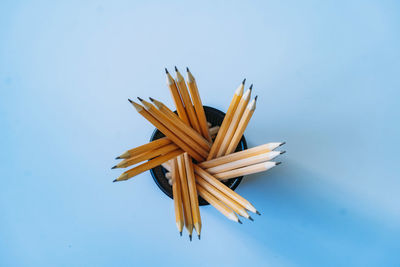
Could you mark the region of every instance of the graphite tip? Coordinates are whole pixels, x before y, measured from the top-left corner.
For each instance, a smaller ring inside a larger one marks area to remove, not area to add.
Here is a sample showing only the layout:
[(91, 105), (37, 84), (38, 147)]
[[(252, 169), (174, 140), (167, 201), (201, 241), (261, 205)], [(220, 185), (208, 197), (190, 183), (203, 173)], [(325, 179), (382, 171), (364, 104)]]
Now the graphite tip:
[(256, 95), (254, 100), (257, 101), (258, 95)]
[(167, 69), (166, 67), (165, 70), (166, 74), (170, 74), (169, 73)]
[(276, 166), (281, 164), (283, 162), (276, 162), (275, 164)]
[(180, 236), (182, 236), (182, 231), (179, 232)]
[(201, 239), (200, 235), (199, 233), (198, 237), (199, 241)]
[(153, 102), (155, 100), (151, 97), (148, 98)]
[(285, 145), (286, 143), (287, 142), (282, 142), (279, 146)]
[(249, 88), (249, 90), (252, 90), (253, 86), (253, 84), (251, 84)]
[(238, 218), (238, 223), (240, 224), (244, 224), (239, 220)]
[(130, 99), (127, 100), (131, 103), (132, 103), (134, 102)]
[(119, 180), (116, 179), (114, 180), (113, 181), (113, 182), (117, 182)]
[(286, 151), (282, 151), (282, 152), (279, 153), (282, 154), (286, 153)]
[(256, 214), (260, 216), (262, 214), (258, 211), (256, 211)]
[(143, 101), (143, 99), (139, 97), (136, 98), (140, 101)]
[(112, 169), (118, 168), (117, 167), (117, 165), (116, 165), (111, 168)]
[(254, 221), (254, 220), (250, 215), (248, 218), (249, 220)]
[(242, 82), (243, 86), (245, 84), (246, 80), (246, 78), (244, 78)]
[(121, 157), (119, 156), (115, 158), (116, 160), (121, 159)]
[(178, 70), (176, 66), (174, 67), (176, 72), (178, 72)]
[(189, 238), (191, 242), (192, 240), (192, 235), (189, 235)]
[(189, 72), (190, 72), (189, 68), (187, 67), (186, 66), (186, 71)]

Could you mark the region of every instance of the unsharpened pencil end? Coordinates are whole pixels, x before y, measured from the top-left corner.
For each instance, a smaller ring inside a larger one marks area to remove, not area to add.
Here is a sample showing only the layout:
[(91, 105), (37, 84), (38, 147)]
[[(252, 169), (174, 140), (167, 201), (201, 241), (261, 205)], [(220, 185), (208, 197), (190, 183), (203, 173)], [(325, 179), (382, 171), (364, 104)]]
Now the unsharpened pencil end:
[(117, 182), (119, 180), (116, 179), (114, 180), (113, 181), (113, 182)]
[(286, 151), (283, 151), (279, 153), (281, 154), (281, 155), (286, 153)]
[(238, 223), (240, 224), (244, 224), (239, 220), (238, 218)]
[(276, 166), (281, 164), (283, 162), (276, 162), (275, 164)]
[(256, 214), (260, 216), (262, 214), (258, 211), (256, 211)]
[(142, 102), (144, 100), (142, 98), (138, 97), (137, 98), (138, 100)]
[(279, 146), (285, 145), (286, 143), (287, 142), (282, 142)]
[(151, 97), (148, 98), (153, 102), (155, 100)]
[(117, 165), (116, 165), (111, 168), (112, 169), (118, 168), (117, 167)]
[(170, 74), (169, 73), (167, 69), (166, 67), (165, 70), (166, 74)]
[(191, 242), (192, 240), (192, 235), (189, 235), (189, 238)]
[(254, 221), (254, 220), (250, 215), (248, 218), (249, 220)]

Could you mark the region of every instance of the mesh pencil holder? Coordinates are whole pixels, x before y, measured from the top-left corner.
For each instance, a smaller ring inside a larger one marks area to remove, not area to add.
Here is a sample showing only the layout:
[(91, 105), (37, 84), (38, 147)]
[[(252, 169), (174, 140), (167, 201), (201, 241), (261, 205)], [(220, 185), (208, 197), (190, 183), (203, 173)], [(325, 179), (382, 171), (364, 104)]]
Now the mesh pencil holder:
[[(172, 187), (165, 176), (167, 172), (165, 168), (160, 165), (150, 170), (153, 179), (162, 192), (163, 192), (172, 199), (173, 198)], [(211, 127), (218, 126), (222, 124), (225, 114), (225, 113), (212, 107), (204, 106), (205, 115), (208, 122), (211, 123)], [(243, 176), (232, 178), (222, 182), (234, 191), (242, 180)], [(239, 151), (247, 149), (247, 144), (244, 136), (243, 135), (235, 151)], [(165, 135), (157, 129), (155, 129), (151, 137), (150, 141), (153, 141), (163, 137), (165, 137)], [(208, 205), (208, 202), (199, 196), (199, 206)]]

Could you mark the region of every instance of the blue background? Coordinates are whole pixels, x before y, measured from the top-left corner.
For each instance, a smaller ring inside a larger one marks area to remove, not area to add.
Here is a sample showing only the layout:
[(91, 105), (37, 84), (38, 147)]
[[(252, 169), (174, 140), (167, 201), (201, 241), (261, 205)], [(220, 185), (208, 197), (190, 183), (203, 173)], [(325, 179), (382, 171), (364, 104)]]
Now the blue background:
[[(147, 266), (152, 265), (201, 266), (400, 266), (399, 137), (400, 4), (396, 1), (201, 1), (188, 3), (184, 1), (2, 1), (0, 5), (0, 160), (2, 176), (0, 186), (0, 266)], [(244, 77), (254, 85), (254, 92), (259, 95), (258, 108), (245, 134), (250, 146), (276, 141), (286, 141), (287, 154), (279, 158), (284, 163), (266, 173), (246, 177), (237, 191), (252, 202), (263, 214), (253, 222), (246, 221), (243, 226), (229, 221), (211, 207), (202, 207), (203, 231), (202, 240), (189, 243), (187, 234), (179, 238), (174, 221), (173, 202), (156, 187), (148, 171), (126, 182), (111, 183), (122, 171), (109, 169), (115, 164), (114, 157), (128, 149), (147, 142), (153, 129), (128, 103), (127, 98), (152, 96), (166, 102), (172, 108), (172, 101), (165, 83), (164, 66), (172, 70), (175, 64), (182, 70), (188, 65), (196, 77), (204, 104), (226, 111), (233, 92)]]

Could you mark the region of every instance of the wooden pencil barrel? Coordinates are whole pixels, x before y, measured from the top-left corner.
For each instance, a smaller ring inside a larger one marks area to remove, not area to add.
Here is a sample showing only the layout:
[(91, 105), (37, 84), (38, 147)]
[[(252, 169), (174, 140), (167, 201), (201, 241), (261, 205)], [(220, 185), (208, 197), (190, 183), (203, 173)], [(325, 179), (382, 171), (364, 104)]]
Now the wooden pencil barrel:
[[(150, 170), (153, 179), (162, 192), (163, 192), (172, 199), (173, 198), (172, 187), (168, 182), (168, 180), (165, 176), (167, 170), (160, 165)], [(205, 116), (206, 114), (207, 121), (211, 123), (212, 127), (221, 125), (225, 115), (225, 113), (217, 109), (208, 106), (204, 106)], [(242, 176), (223, 181), (223, 183), (233, 190), (235, 190), (242, 180)], [(244, 136), (243, 135), (235, 151), (239, 151), (247, 149), (247, 144)], [(158, 130), (156, 128), (151, 137), (150, 142), (159, 139), (165, 136)], [(209, 204), (203, 198), (199, 197), (199, 205), (203, 206)]]

